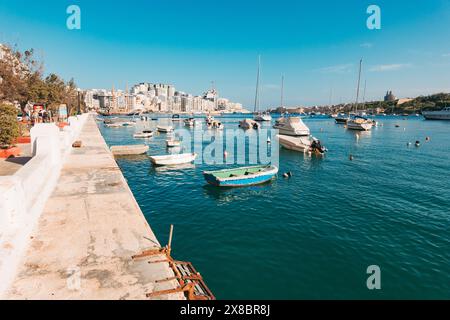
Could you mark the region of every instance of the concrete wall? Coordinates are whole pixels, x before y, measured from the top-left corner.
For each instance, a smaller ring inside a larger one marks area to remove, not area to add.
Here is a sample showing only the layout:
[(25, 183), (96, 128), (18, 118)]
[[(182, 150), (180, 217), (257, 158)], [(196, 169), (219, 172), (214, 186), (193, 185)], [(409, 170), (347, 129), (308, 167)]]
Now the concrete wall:
[(30, 239), (31, 234), (48, 198), (56, 185), (65, 157), (70, 153), (72, 144), (76, 139), (88, 117), (88, 113), (77, 117), (69, 117), (69, 125), (61, 130), (54, 124), (38, 124), (31, 129), (31, 138), (33, 157), (28, 163), (13, 175), (0, 177), (0, 299), (13, 279), (18, 265)]

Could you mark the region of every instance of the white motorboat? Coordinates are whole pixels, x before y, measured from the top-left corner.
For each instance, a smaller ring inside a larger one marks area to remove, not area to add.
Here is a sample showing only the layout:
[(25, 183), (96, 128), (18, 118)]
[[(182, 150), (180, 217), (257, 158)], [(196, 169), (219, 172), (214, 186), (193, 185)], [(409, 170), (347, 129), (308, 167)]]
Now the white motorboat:
[(161, 126), (157, 126), (158, 133), (159, 132), (164, 133), (168, 133), (173, 131), (174, 130), (172, 126), (165, 126), (159, 125)]
[(445, 108), (439, 111), (423, 111), (422, 114), (425, 118), (427, 120), (450, 120), (450, 107), (445, 107)]
[(213, 121), (211, 124), (212, 129), (221, 130), (225, 129), (224, 128), (224, 126), (221, 122), (217, 121)]
[(255, 121), (271, 121), (272, 119), (271, 115), (268, 113), (259, 113), (255, 115), (254, 118)]
[(348, 121), (347, 124), (347, 129), (352, 130), (366, 131), (370, 131), (372, 128), (374, 124), (375, 123), (371, 120), (365, 118), (359, 117), (355, 117), (355, 118)]
[(245, 130), (251, 129), (255, 129), (256, 130), (260, 128), (260, 124), (255, 121), (251, 119), (245, 119), (239, 122), (239, 127)]
[(274, 129), (278, 129), (279, 130), (279, 134), (283, 135), (294, 136), (309, 136), (310, 134), (310, 129), (305, 125), (300, 117), (285, 117), (278, 119), (273, 127)]
[(174, 123), (175, 122), (181, 121), (180, 115), (178, 114), (173, 114), (171, 119)]
[(171, 140), (166, 140), (166, 145), (168, 148), (179, 147), (181, 145), (181, 141), (173, 139), (169, 139)]
[(196, 126), (195, 125), (195, 119), (193, 118), (188, 118), (190, 119), (185, 119), (184, 122), (185, 126), (192, 127)]
[(278, 140), (281, 146), (289, 150), (291, 150), (305, 153), (310, 151), (319, 154), (324, 154), (326, 149), (320, 145), (320, 141), (312, 136), (301, 136), (297, 137), (282, 135), (277, 135)]
[(346, 124), (350, 119), (350, 117), (345, 115), (339, 115), (335, 118), (335, 122), (338, 124)]
[(153, 132), (150, 130), (143, 130), (143, 131), (135, 133), (133, 136), (135, 138), (149, 138), (153, 136)]
[(206, 117), (206, 123), (209, 124), (207, 125), (212, 124), (213, 120), (214, 122), (214, 117), (209, 115)]
[(149, 157), (152, 163), (157, 166), (168, 166), (184, 164), (193, 162), (196, 158), (197, 154), (193, 153), (186, 153), (184, 154), (165, 155), (159, 156), (151, 156)]

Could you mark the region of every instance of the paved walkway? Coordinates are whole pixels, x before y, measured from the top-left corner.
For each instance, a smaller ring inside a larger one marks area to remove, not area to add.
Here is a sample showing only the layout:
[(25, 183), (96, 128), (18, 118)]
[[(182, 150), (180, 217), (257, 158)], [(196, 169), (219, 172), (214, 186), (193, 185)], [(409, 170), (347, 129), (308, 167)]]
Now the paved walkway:
[[(170, 289), (176, 286), (176, 281), (155, 283), (156, 280), (174, 276), (167, 263), (149, 264), (147, 259), (132, 261), (131, 256), (145, 249), (160, 247), (135, 200), (123, 176), (105, 143), (91, 115), (83, 128), (80, 138), (83, 143), (82, 149), (73, 149), (65, 162), (57, 186), (48, 201), (31, 239), (29, 248), (8, 295), (8, 299), (146, 299), (145, 294), (152, 291)], [(183, 297), (180, 293), (158, 297), (162, 299), (179, 299)], [(162, 259), (161, 255), (153, 259)]]

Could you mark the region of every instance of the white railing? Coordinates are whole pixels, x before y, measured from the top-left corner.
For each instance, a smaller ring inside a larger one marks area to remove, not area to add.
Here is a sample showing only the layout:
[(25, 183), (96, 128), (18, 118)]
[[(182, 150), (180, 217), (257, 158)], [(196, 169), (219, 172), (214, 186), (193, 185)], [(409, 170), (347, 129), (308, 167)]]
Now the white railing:
[(88, 113), (75, 117), (69, 117), (69, 125), (60, 130), (55, 124), (37, 124), (31, 130), (32, 159), (12, 176), (0, 176), (0, 298), (4, 296), (15, 276), (21, 259), (27, 248), (31, 234), (44, 208), (46, 202), (56, 185), (63, 164), (66, 157), (72, 149), (72, 144), (79, 135), (88, 117)]

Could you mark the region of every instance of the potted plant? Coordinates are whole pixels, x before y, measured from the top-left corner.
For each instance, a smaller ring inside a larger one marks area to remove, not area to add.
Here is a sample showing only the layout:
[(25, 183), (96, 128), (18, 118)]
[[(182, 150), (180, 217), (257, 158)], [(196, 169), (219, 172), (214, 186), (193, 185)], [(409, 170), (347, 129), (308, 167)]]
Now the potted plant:
[(18, 156), (21, 152), (19, 148), (13, 145), (19, 135), (19, 127), (17, 119), (17, 112), (16, 108), (12, 105), (4, 104), (0, 104), (0, 158), (6, 158)]

